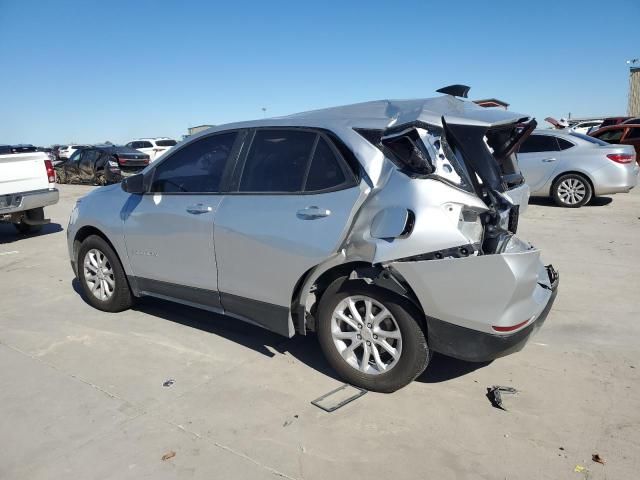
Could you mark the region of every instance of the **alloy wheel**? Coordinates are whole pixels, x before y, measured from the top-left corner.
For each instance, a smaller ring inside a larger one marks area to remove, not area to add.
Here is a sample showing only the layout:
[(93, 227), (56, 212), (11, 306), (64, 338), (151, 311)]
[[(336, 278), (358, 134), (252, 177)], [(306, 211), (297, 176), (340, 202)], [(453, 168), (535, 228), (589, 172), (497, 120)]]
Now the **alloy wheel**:
[(83, 264), (84, 279), (87, 286), (93, 295), (98, 299), (102, 301), (108, 300), (113, 296), (115, 289), (115, 277), (113, 269), (109, 261), (103, 252), (97, 249), (91, 249), (86, 253)]
[(583, 201), (587, 193), (587, 189), (584, 183), (579, 178), (567, 178), (558, 185), (557, 190), (558, 196), (563, 203), (570, 205), (574, 205)]
[(368, 296), (359, 295), (344, 298), (335, 308), (331, 320), (331, 333), (334, 345), (347, 364), (363, 373), (375, 375), (387, 372), (396, 366), (402, 354), (402, 336), (398, 324), (392, 314), (383, 304)]

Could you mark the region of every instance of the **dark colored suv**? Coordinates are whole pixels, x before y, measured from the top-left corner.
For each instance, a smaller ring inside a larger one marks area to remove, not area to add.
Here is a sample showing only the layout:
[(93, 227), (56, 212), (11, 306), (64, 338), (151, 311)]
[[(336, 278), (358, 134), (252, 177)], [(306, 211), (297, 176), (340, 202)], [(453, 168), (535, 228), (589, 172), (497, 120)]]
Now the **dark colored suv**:
[(138, 173), (149, 164), (149, 156), (129, 147), (105, 145), (89, 147), (78, 150), (67, 160), (55, 166), (59, 183), (88, 183), (102, 185), (119, 182), (124, 178)]

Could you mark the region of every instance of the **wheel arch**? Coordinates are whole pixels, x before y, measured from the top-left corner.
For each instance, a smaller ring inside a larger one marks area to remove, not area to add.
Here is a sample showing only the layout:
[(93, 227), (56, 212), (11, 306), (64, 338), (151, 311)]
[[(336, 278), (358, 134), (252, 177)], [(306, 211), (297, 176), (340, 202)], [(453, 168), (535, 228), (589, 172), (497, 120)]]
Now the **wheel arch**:
[(84, 240), (90, 236), (95, 235), (100, 237), (105, 240), (115, 253), (118, 257), (118, 259), (124, 267), (124, 264), (117, 249), (113, 243), (103, 231), (94, 226), (90, 225), (85, 225), (79, 229), (76, 233), (74, 237), (73, 246), (73, 259), (76, 266), (78, 262), (78, 255), (80, 246)]
[(427, 324), (422, 307), (412, 288), (399, 273), (388, 267), (363, 261), (350, 261), (335, 264), (335, 260), (331, 266), (322, 264), (308, 270), (297, 282), (292, 298), (291, 310), (294, 326), (297, 333), (306, 335), (307, 330), (316, 332), (316, 309), (323, 295), (337, 280), (359, 280), (385, 289), (409, 301), (421, 314), (419, 322), (426, 335)]

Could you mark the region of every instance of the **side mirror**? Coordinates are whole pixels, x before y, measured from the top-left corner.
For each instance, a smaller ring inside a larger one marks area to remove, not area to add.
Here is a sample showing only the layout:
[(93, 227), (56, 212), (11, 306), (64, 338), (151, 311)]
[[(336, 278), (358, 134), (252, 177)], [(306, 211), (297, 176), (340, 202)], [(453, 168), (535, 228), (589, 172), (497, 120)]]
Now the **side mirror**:
[(135, 194), (141, 194), (145, 193), (144, 175), (140, 173), (127, 178), (122, 180), (121, 185), (122, 190), (128, 193)]

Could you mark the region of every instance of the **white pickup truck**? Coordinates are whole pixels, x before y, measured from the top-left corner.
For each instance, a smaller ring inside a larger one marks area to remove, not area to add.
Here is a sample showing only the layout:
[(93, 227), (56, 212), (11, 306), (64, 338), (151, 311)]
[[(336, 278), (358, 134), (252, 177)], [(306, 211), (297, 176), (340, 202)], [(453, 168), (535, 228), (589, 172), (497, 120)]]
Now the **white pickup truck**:
[(56, 180), (55, 171), (48, 155), (43, 152), (38, 152), (34, 146), (19, 146), (0, 145), (0, 222), (8, 222), (13, 224), (19, 232), (25, 234), (39, 231), (43, 225), (50, 221), (44, 217), (44, 207), (58, 202), (59, 193), (56, 187)]

